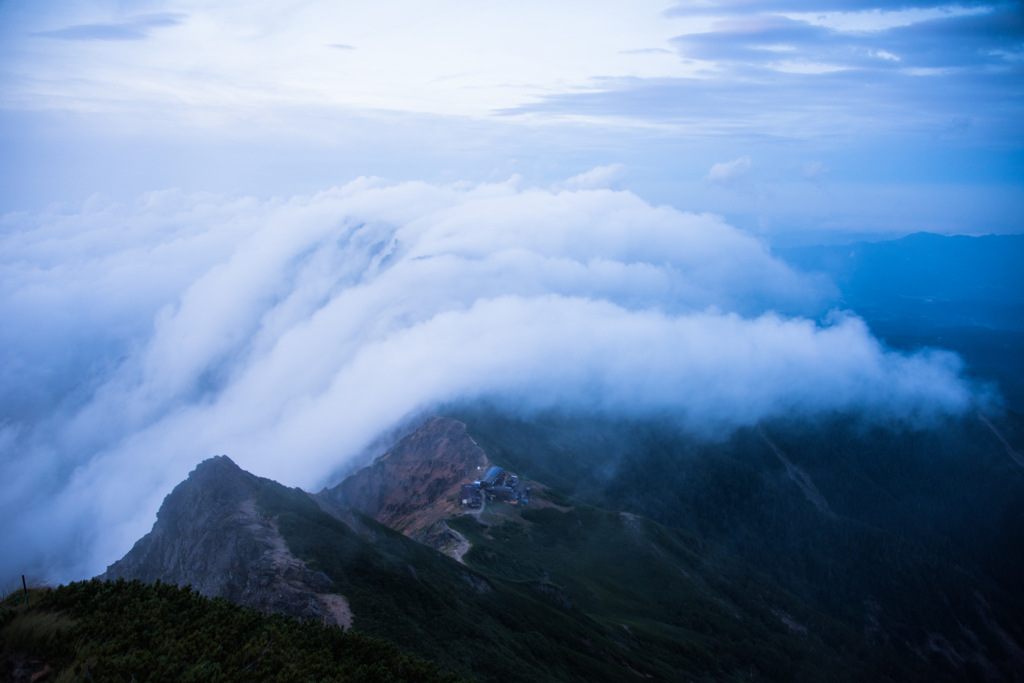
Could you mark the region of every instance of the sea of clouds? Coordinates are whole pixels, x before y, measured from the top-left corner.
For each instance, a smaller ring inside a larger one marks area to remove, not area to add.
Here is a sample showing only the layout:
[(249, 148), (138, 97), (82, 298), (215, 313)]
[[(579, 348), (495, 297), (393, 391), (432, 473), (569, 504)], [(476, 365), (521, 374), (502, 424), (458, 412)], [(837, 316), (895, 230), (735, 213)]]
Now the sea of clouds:
[(521, 412), (551, 409), (636, 416), (669, 415), (696, 432), (714, 436), (770, 416), (856, 410), (914, 420), (966, 410), (974, 399), (956, 356), (935, 351), (906, 355), (883, 348), (857, 316), (833, 310), (838, 292), (826, 280), (793, 272), (756, 239), (716, 218), (649, 204), (630, 192), (594, 188), (616, 169), (598, 169), (549, 189), (520, 186), (520, 182), (439, 185), (365, 178), (314, 196), (264, 201), (168, 191), (149, 193), (130, 206), (93, 198), (83, 207), (4, 216), (0, 224), (1, 408), (0, 576), (27, 573), (62, 581), (98, 574), (149, 530), (163, 496), (204, 458), (223, 453), (257, 475), (312, 490), (328, 483), (382, 434), (444, 402), (484, 399)]

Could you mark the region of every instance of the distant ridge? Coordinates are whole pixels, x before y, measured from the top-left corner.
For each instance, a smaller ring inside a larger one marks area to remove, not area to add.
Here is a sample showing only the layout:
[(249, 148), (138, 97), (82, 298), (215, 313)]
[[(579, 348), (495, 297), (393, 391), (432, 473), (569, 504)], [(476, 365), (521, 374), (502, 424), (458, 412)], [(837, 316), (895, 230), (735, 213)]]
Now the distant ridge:
[(838, 246), (812, 246), (771, 249), (773, 253), (798, 270), (828, 275), (843, 293), (836, 305), (854, 311), (866, 320), (874, 334), (890, 346), (912, 352), (927, 347), (955, 350), (966, 362), (968, 375), (996, 383), (1007, 408), (1024, 413), (1024, 288), (1024, 235), (946, 236), (920, 232), (899, 239), (877, 242), (860, 242)]

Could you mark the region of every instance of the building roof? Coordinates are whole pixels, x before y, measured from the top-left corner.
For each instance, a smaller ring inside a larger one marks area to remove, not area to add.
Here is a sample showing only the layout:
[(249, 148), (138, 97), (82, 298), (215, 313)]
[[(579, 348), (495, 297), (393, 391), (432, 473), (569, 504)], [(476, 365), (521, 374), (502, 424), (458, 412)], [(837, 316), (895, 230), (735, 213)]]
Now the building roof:
[(485, 477), (481, 481), (485, 484), (490, 485), (503, 473), (503, 469), (499, 467), (491, 467), (488, 471)]

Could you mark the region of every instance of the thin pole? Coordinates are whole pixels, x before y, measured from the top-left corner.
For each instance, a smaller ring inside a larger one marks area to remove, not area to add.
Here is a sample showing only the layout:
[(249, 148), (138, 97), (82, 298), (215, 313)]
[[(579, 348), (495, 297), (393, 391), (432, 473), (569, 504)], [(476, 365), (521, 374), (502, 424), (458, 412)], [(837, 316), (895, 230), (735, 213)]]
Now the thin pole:
[(27, 587), (25, 577), (25, 575), (22, 575), (23, 588), (24, 594), (24, 601), (26, 605), (27, 603)]

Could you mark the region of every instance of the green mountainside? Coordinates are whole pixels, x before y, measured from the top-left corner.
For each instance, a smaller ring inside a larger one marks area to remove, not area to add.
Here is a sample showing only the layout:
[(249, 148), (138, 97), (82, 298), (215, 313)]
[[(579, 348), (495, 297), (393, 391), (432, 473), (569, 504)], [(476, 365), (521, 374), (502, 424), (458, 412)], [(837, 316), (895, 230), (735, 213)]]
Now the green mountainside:
[[(469, 545), (460, 562), (336, 501), (329, 490), (315, 495), (249, 474), (222, 455), (205, 461), (166, 497), (153, 530), (103, 576), (140, 581), (88, 582), (41, 593), (27, 606), (3, 612), (0, 641), (61, 669), (60, 680), (234, 680), (257, 665), (252, 680), (441, 680), (446, 675), (484, 682), (717, 681), (1013, 681), (1024, 677), (1024, 456), (1024, 420), (1018, 414), (973, 415), (915, 428), (841, 416), (812, 423), (781, 420), (743, 429), (718, 442), (698, 439), (668, 421), (627, 421), (548, 414), (525, 419), (478, 407), (447, 411), (464, 423), (434, 418), (393, 448), (402, 458), (375, 460), (382, 481), (409, 476), (408, 491), (436, 491), (419, 503), (451, 510), (446, 488), (432, 484), (429, 463), (408, 474), (409, 445), (440, 439), (422, 451), (438, 461), (437, 474), (447, 477), (446, 450), (482, 449), (480, 457), (513, 471), (534, 487), (528, 506), (491, 502), (472, 514), (453, 513), (437, 524)], [(169, 586), (167, 582), (198, 585), (204, 596)]]
[[(45, 680), (109, 682), (136, 681), (174, 681), (204, 683), (226, 683), (238, 681), (325, 681), (359, 683), (459, 683), (456, 675), (441, 676), (433, 664), (401, 653), (394, 645), (358, 634), (278, 615), (266, 616), (219, 598), (209, 599), (186, 587), (121, 580), (102, 582), (96, 579), (51, 589), (33, 590), (23, 596), (20, 591), (7, 597), (0, 606), (0, 639), (6, 646), (0, 659), (0, 681), (18, 681), (13, 653), (29, 651), (55, 673)], [(40, 665), (32, 682), (48, 672)]]
[(1019, 463), (1024, 421), (1013, 413), (988, 419), (999, 435), (976, 415), (920, 429), (876, 425), (847, 416), (814, 423), (782, 421), (736, 432), (724, 442), (708, 443), (693, 439), (668, 422), (634, 422), (546, 416), (524, 421), (481, 409), (457, 413), (491, 459), (530, 478), (545, 481), (594, 506), (642, 515), (670, 527), (690, 530), (723, 557), (763, 573), (814, 610), (846, 625), (929, 680), (1013, 680), (1024, 673), (1024, 463)]
[(281, 531), (295, 555), (329, 576), (349, 600), (356, 617), (353, 627), (364, 633), (388, 639), (404, 649), (481, 681), (620, 681), (642, 676), (671, 681), (752, 680), (795, 681), (913, 679), (913, 670), (875, 650), (856, 632), (811, 610), (766, 577), (715, 553), (690, 534), (638, 518), (587, 506), (551, 492), (549, 496), (567, 509), (490, 505), (481, 522), (468, 515), (453, 518), (448, 523), (474, 542), (464, 566), (359, 514), (364, 536), (319, 509), (305, 493), (270, 484), (261, 502), (269, 514), (279, 515)]

